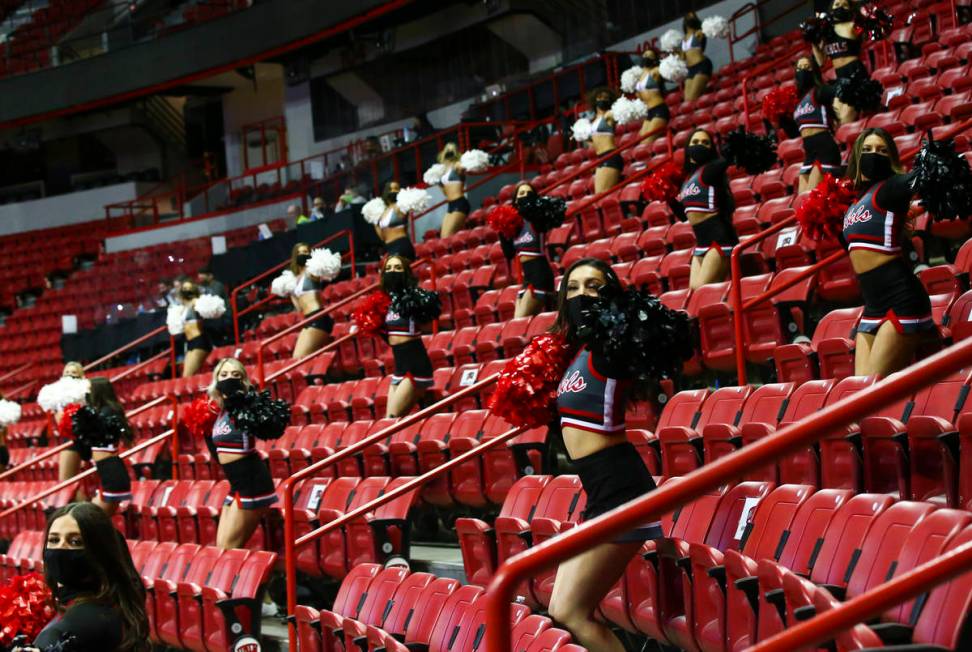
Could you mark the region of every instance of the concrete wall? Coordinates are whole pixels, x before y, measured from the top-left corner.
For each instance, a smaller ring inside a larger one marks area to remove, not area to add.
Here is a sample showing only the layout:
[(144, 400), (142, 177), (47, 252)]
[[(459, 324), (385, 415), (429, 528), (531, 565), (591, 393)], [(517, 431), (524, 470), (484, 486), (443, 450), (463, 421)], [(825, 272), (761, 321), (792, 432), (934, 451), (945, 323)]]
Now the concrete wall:
[(0, 205), (0, 235), (5, 235), (65, 225), (104, 218), (104, 206), (108, 204), (132, 200), (156, 184), (127, 182), (119, 184), (13, 204)]

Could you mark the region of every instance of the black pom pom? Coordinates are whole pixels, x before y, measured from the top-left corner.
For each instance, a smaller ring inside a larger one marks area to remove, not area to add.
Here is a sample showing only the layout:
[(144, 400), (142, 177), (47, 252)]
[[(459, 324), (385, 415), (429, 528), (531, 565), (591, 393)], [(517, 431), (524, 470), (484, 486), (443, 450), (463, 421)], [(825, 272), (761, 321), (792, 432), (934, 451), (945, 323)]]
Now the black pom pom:
[(804, 39), (807, 43), (818, 44), (824, 39), (831, 27), (828, 15), (824, 13), (819, 13), (814, 16), (803, 21), (799, 27), (802, 33)]
[(119, 441), (126, 433), (129, 425), (123, 416), (112, 412), (100, 412), (89, 406), (81, 406), (72, 417), (72, 425), (75, 441), (84, 446), (91, 447), (103, 447), (117, 445)]
[(436, 292), (413, 286), (391, 293), (391, 310), (405, 318), (412, 319), (419, 323), (425, 323), (436, 319), (441, 312), (441, 302)]
[(948, 220), (969, 217), (972, 213), (972, 171), (967, 160), (962, 156), (956, 153), (952, 139), (938, 141), (932, 140), (929, 134), (915, 160), (912, 173), (912, 188), (920, 198), (920, 204), (937, 220)]
[(889, 36), (893, 28), (894, 20), (893, 16), (874, 4), (867, 4), (860, 8), (855, 19), (855, 26), (868, 40), (880, 40)]
[(236, 427), (259, 439), (270, 440), (279, 438), (290, 423), (291, 413), (290, 406), (286, 401), (272, 398), (269, 391), (249, 392), (241, 403), (227, 408), (230, 415)]
[(564, 199), (558, 197), (544, 196), (533, 193), (516, 200), (516, 206), (518, 211), (524, 219), (530, 222), (538, 232), (545, 232), (564, 223), (566, 212), (566, 203)]
[(730, 132), (726, 135), (721, 148), (722, 156), (732, 164), (744, 169), (750, 174), (757, 174), (768, 170), (778, 161), (775, 136), (760, 136), (747, 132), (742, 127)]
[(673, 377), (681, 370), (683, 362), (691, 357), (695, 351), (687, 314), (666, 308), (655, 296), (629, 287), (616, 297), (600, 296), (582, 316), (582, 323), (576, 326), (575, 335), (596, 354), (604, 358), (607, 364), (626, 373), (627, 377), (642, 381), (655, 381)]
[(834, 83), (835, 94), (840, 101), (851, 106), (860, 111), (874, 111), (880, 108), (883, 91), (882, 85), (876, 80), (870, 78), (867, 73), (858, 68), (850, 77), (838, 77)]

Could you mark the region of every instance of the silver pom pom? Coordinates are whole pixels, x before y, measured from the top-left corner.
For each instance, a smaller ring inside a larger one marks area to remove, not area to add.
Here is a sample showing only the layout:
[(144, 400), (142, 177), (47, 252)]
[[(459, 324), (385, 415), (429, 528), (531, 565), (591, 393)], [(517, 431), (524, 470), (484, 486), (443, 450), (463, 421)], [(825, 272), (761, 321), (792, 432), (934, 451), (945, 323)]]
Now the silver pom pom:
[(194, 306), (197, 313), (204, 319), (217, 319), (223, 316), (226, 311), (226, 305), (222, 297), (215, 295), (204, 294), (197, 299)]
[(640, 80), (644, 73), (644, 69), (639, 66), (633, 66), (622, 73), (620, 77), (620, 86), (622, 91), (626, 93), (632, 93), (636, 90), (635, 86)]
[(680, 49), (683, 35), (681, 32), (675, 29), (669, 29), (659, 38), (659, 46), (662, 51), (667, 52), (673, 52)]
[(723, 39), (728, 38), (730, 32), (729, 25), (726, 19), (721, 16), (715, 15), (705, 18), (702, 22), (702, 30), (706, 37), (710, 39), (714, 39), (719, 38)]
[(427, 185), (432, 186), (438, 185), (441, 181), (441, 177), (445, 174), (447, 169), (445, 165), (437, 163), (429, 168), (423, 175), (423, 180)]
[(315, 277), (328, 282), (334, 280), (341, 273), (341, 257), (340, 253), (331, 252), (329, 249), (324, 248), (312, 250), (310, 257), (305, 268), (306, 272)]
[(64, 377), (43, 387), (38, 394), (37, 401), (41, 408), (46, 412), (58, 412), (68, 405), (85, 402), (85, 397), (89, 390), (90, 385), (87, 380)]
[(486, 170), (489, 166), (489, 155), (484, 151), (477, 149), (473, 149), (463, 153), (460, 158), (460, 166), (465, 170), (469, 172), (480, 172)]
[(362, 206), (362, 215), (366, 222), (375, 225), (379, 223), (387, 207), (382, 198), (378, 197), (370, 200)]
[(171, 304), (168, 309), (166, 323), (168, 330), (171, 335), (178, 335), (184, 333), (185, 315), (186, 310), (184, 305), (178, 304)]
[(430, 204), (430, 195), (426, 190), (413, 187), (409, 187), (401, 190), (397, 195), (397, 200), (398, 208), (405, 214), (422, 212), (427, 209)]
[(576, 142), (584, 142), (590, 139), (593, 134), (593, 126), (590, 120), (584, 118), (580, 118), (572, 125), (572, 136)]
[(659, 71), (663, 78), (669, 81), (677, 83), (685, 79), (688, 73), (688, 67), (683, 59), (675, 55), (668, 55), (662, 59), (659, 65)]
[(21, 414), (21, 405), (11, 400), (0, 399), (0, 427), (6, 427), (14, 424), (19, 421)]
[(611, 108), (611, 112), (617, 124), (624, 124), (644, 120), (647, 115), (648, 110), (647, 106), (642, 100), (638, 99), (631, 100), (623, 96), (617, 99), (613, 104)]
[(293, 292), (296, 286), (296, 277), (291, 270), (285, 269), (281, 274), (272, 281), (271, 286), (271, 292), (275, 295), (281, 297), (289, 297)]

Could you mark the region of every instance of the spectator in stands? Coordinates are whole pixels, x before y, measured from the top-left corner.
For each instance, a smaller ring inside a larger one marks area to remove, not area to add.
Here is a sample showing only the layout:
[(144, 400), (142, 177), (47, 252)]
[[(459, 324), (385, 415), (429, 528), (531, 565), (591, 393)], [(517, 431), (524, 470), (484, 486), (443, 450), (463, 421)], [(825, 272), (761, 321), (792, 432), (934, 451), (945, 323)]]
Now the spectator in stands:
[[(813, 51), (816, 63), (821, 66), (829, 59), (838, 78), (855, 78), (861, 81), (869, 79), (869, 73), (860, 58), (862, 46), (862, 39), (854, 20), (854, 10), (857, 4), (852, 0), (833, 0), (829, 14), (830, 22), (821, 42), (813, 44)], [(859, 110), (843, 102), (838, 98), (834, 99), (834, 109), (842, 125), (857, 120)]]
[(465, 192), (465, 171), (460, 164), (460, 153), (455, 143), (447, 143), (438, 156), (438, 163), (446, 166), (446, 171), (441, 177), (440, 184), (448, 201), (447, 212), (443, 219), (442, 226), (440, 230), (440, 237), (444, 238), (453, 235), (464, 226), (467, 217), (471, 210), (470, 204)]
[(198, 373), (205, 363), (206, 359), (213, 348), (212, 333), (214, 326), (198, 314), (194, 306), (201, 294), (199, 287), (187, 277), (180, 285), (179, 300), (185, 308), (184, 325), (184, 333), (186, 341), (186, 352), (183, 363), (183, 377), (188, 378)]
[[(305, 267), (310, 258), (311, 248), (307, 243), (297, 243), (292, 250), (290, 269), (296, 278), (296, 282), (291, 299), (295, 308), (305, 318), (322, 310), (319, 293), (325, 284), (322, 280), (307, 273)], [(300, 359), (316, 351), (330, 341), (334, 323), (330, 315), (324, 314), (301, 330), (295, 345), (293, 359)]]
[[(622, 370), (585, 346), (580, 346), (579, 351), (561, 381), (557, 401), (564, 444), (589, 499), (583, 517), (587, 521), (654, 490), (655, 483), (640, 455), (626, 437), (624, 419), (625, 409), (631, 391), (643, 389)], [(629, 562), (647, 540), (656, 540), (663, 545), (661, 524), (656, 521), (627, 532), (613, 542), (601, 544), (561, 564), (558, 569), (548, 611), (552, 618), (568, 628), (578, 643), (591, 650), (602, 652), (624, 652), (625, 648), (609, 627), (594, 617), (597, 606), (606, 593), (620, 578)], [(558, 316), (552, 331), (563, 335), (573, 344), (580, 345), (574, 330), (599, 295), (619, 296), (623, 286), (609, 265), (597, 259), (585, 258), (571, 265), (564, 276), (559, 289)]]
[(290, 204), (287, 209), (287, 215), (288, 221), (292, 221), (295, 224), (302, 224), (310, 221), (310, 218), (303, 214), (300, 206), (296, 204)]
[(688, 101), (693, 101), (699, 98), (704, 92), (713, 72), (713, 65), (710, 59), (703, 54), (708, 40), (702, 30), (702, 22), (693, 10), (686, 14), (683, 20), (683, 30), (684, 36), (681, 46), (682, 54), (688, 67), (688, 71), (684, 87), (684, 98)]
[(923, 334), (933, 334), (935, 330), (928, 293), (913, 272), (902, 252), (902, 246), (909, 235), (906, 221), (913, 193), (911, 174), (904, 173), (893, 137), (880, 128), (867, 128), (859, 135), (849, 156), (846, 175), (859, 191), (858, 199), (850, 206), (844, 217), (842, 239), (848, 251), (852, 268), (857, 275), (864, 301), (864, 310), (857, 329), (855, 357), (855, 375), (877, 374), (885, 376), (910, 364)]
[(228, 298), (225, 285), (215, 277), (210, 267), (206, 267), (197, 274), (197, 281), (201, 294), (218, 296), (223, 298), (225, 302)]
[(251, 391), (252, 387), (245, 368), (239, 360), (232, 358), (224, 358), (217, 363), (207, 394), (220, 411), (211, 432), (206, 438), (206, 444), (221, 466), (230, 484), (231, 492), (223, 507), (217, 529), (216, 545), (224, 549), (244, 548), (269, 507), (277, 501), (273, 481), (268, 468), (256, 452), (254, 435), (237, 428), (229, 413), (235, 402)]
[(324, 198), (318, 196), (313, 199), (312, 208), (310, 219), (311, 221), (315, 221), (325, 219), (325, 207)]
[[(501, 245), (508, 261), (512, 261), (514, 257), (519, 261), (522, 275), (522, 287), (517, 296), (514, 317), (521, 317), (535, 315), (543, 311), (553, 294), (555, 277), (543, 245), (543, 231), (539, 232), (536, 226), (525, 218), (520, 232), (512, 241), (500, 235)], [(518, 206), (524, 197), (538, 194), (532, 185), (522, 180), (517, 186), (513, 203)]]
[[(615, 136), (615, 121), (610, 109), (616, 98), (614, 91), (605, 87), (595, 89), (590, 95), (588, 102), (595, 111), (595, 117), (592, 122), (593, 130), (591, 138), (591, 146), (595, 154), (599, 158), (612, 152), (616, 149)], [(601, 193), (617, 185), (621, 178), (624, 162), (620, 153), (616, 152), (597, 166), (594, 177), (594, 193)]]
[(798, 186), (798, 194), (813, 188), (820, 182), (824, 173), (839, 175), (841, 171), (841, 153), (838, 145), (834, 138), (833, 115), (831, 109), (835, 100), (833, 86), (824, 83), (815, 60), (808, 56), (797, 59), (795, 66), (795, 78), (797, 90), (800, 99), (793, 116), (803, 143), (805, 158), (800, 170)]
[(382, 198), (386, 206), (385, 211), (375, 228), (378, 235), (384, 244), (386, 252), (390, 256), (394, 255), (403, 256), (411, 260), (415, 259), (416, 253), (408, 234), (408, 219), (397, 207), (397, 195), (401, 188), (400, 184), (393, 180), (386, 183), (382, 194)]
[(640, 135), (653, 134), (644, 139), (643, 143), (650, 143), (664, 135), (664, 130), (670, 120), (670, 112), (664, 98), (666, 92), (665, 83), (659, 71), (659, 60), (658, 51), (648, 46), (642, 53), (642, 64), (643, 74), (635, 87), (639, 98), (648, 106), (648, 112), (640, 131)]
[(348, 209), (353, 205), (365, 203), (365, 199), (358, 192), (357, 188), (350, 184), (339, 198), (335, 208), (335, 212), (339, 212)]
[(696, 244), (691, 262), (690, 288), (694, 290), (706, 284), (724, 281), (729, 271), (729, 257), (733, 248), (739, 242), (731, 222), (735, 206), (728, 184), (727, 171), (730, 163), (720, 157), (710, 133), (702, 129), (696, 129), (691, 135), (686, 147), (684, 164), (686, 177), (677, 200), (671, 202), (672, 209), (681, 217), (688, 220), (696, 237)]
[(88, 503), (71, 503), (56, 510), (49, 519), (45, 535), (44, 562), (44, 577), (53, 594), (58, 615), (37, 635), (32, 646), (20, 648), (23, 652), (56, 649), (98, 650), (106, 652), (139, 652), (149, 650), (149, 628), (145, 608), (145, 588), (132, 560), (128, 546), (105, 512)]

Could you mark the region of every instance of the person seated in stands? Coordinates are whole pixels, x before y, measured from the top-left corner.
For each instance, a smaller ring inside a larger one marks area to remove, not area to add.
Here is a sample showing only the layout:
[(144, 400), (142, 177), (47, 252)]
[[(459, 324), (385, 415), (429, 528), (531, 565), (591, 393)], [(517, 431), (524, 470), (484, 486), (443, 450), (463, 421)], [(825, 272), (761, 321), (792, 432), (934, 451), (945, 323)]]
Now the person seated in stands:
[(375, 228), (377, 234), (384, 244), (386, 253), (390, 256), (403, 256), (411, 260), (415, 258), (416, 253), (408, 233), (408, 218), (397, 206), (397, 195), (401, 188), (400, 184), (393, 180), (386, 183), (382, 195), (382, 199), (387, 207)]
[[(589, 105), (595, 109), (595, 117), (592, 121), (593, 132), (591, 136), (591, 145), (596, 157), (600, 158), (616, 149), (615, 134), (615, 121), (611, 111), (611, 107), (616, 98), (615, 92), (605, 87), (593, 90), (589, 98)], [(617, 185), (620, 181), (624, 165), (624, 161), (620, 153), (615, 153), (599, 164), (595, 170), (594, 181), (594, 190), (595, 194), (603, 192)]]
[(300, 206), (296, 204), (288, 205), (287, 212), (287, 221), (297, 225), (309, 222), (310, 220), (307, 216), (303, 214)]
[(148, 621), (145, 610), (145, 591), (143, 583), (133, 563), (128, 546), (106, 513), (89, 503), (72, 503), (59, 508), (51, 515), (46, 528), (43, 556), (44, 579), (52, 594), (57, 615), (40, 632), (29, 645), (12, 648), (21, 652), (39, 652), (43, 650), (97, 650), (105, 652), (146, 652), (150, 649)]
[(325, 219), (325, 205), (322, 197), (318, 196), (313, 199), (312, 205), (312, 209), (310, 217), (310, 221), (316, 221)]
[(713, 72), (713, 65), (711, 61), (704, 53), (707, 42), (706, 36), (702, 29), (702, 22), (693, 10), (686, 14), (683, 20), (683, 30), (684, 36), (681, 46), (682, 55), (688, 68), (688, 72), (684, 87), (684, 97), (686, 101), (693, 101), (699, 98), (704, 92)]
[(219, 296), (225, 300), (229, 299), (224, 284), (216, 278), (210, 268), (207, 267), (197, 273), (197, 282), (201, 293), (210, 295)]
[[(305, 268), (310, 257), (311, 247), (306, 243), (297, 243), (292, 250), (290, 269), (296, 279), (291, 299), (296, 310), (305, 318), (322, 310), (319, 295), (324, 286), (324, 281), (308, 273)], [(325, 313), (301, 330), (294, 348), (293, 359), (300, 359), (316, 351), (329, 342), (334, 325), (333, 319)]]
[(365, 203), (365, 199), (361, 196), (356, 187), (352, 185), (346, 188), (344, 192), (339, 198), (335, 208), (335, 212), (339, 212), (347, 209), (354, 205)]
[(448, 201), (447, 212), (443, 219), (440, 235), (443, 238), (451, 236), (463, 228), (467, 217), (471, 210), (471, 206), (465, 192), (465, 171), (460, 163), (460, 153), (455, 143), (447, 143), (438, 156), (438, 163), (446, 167), (445, 173), (441, 176), (440, 185)]

